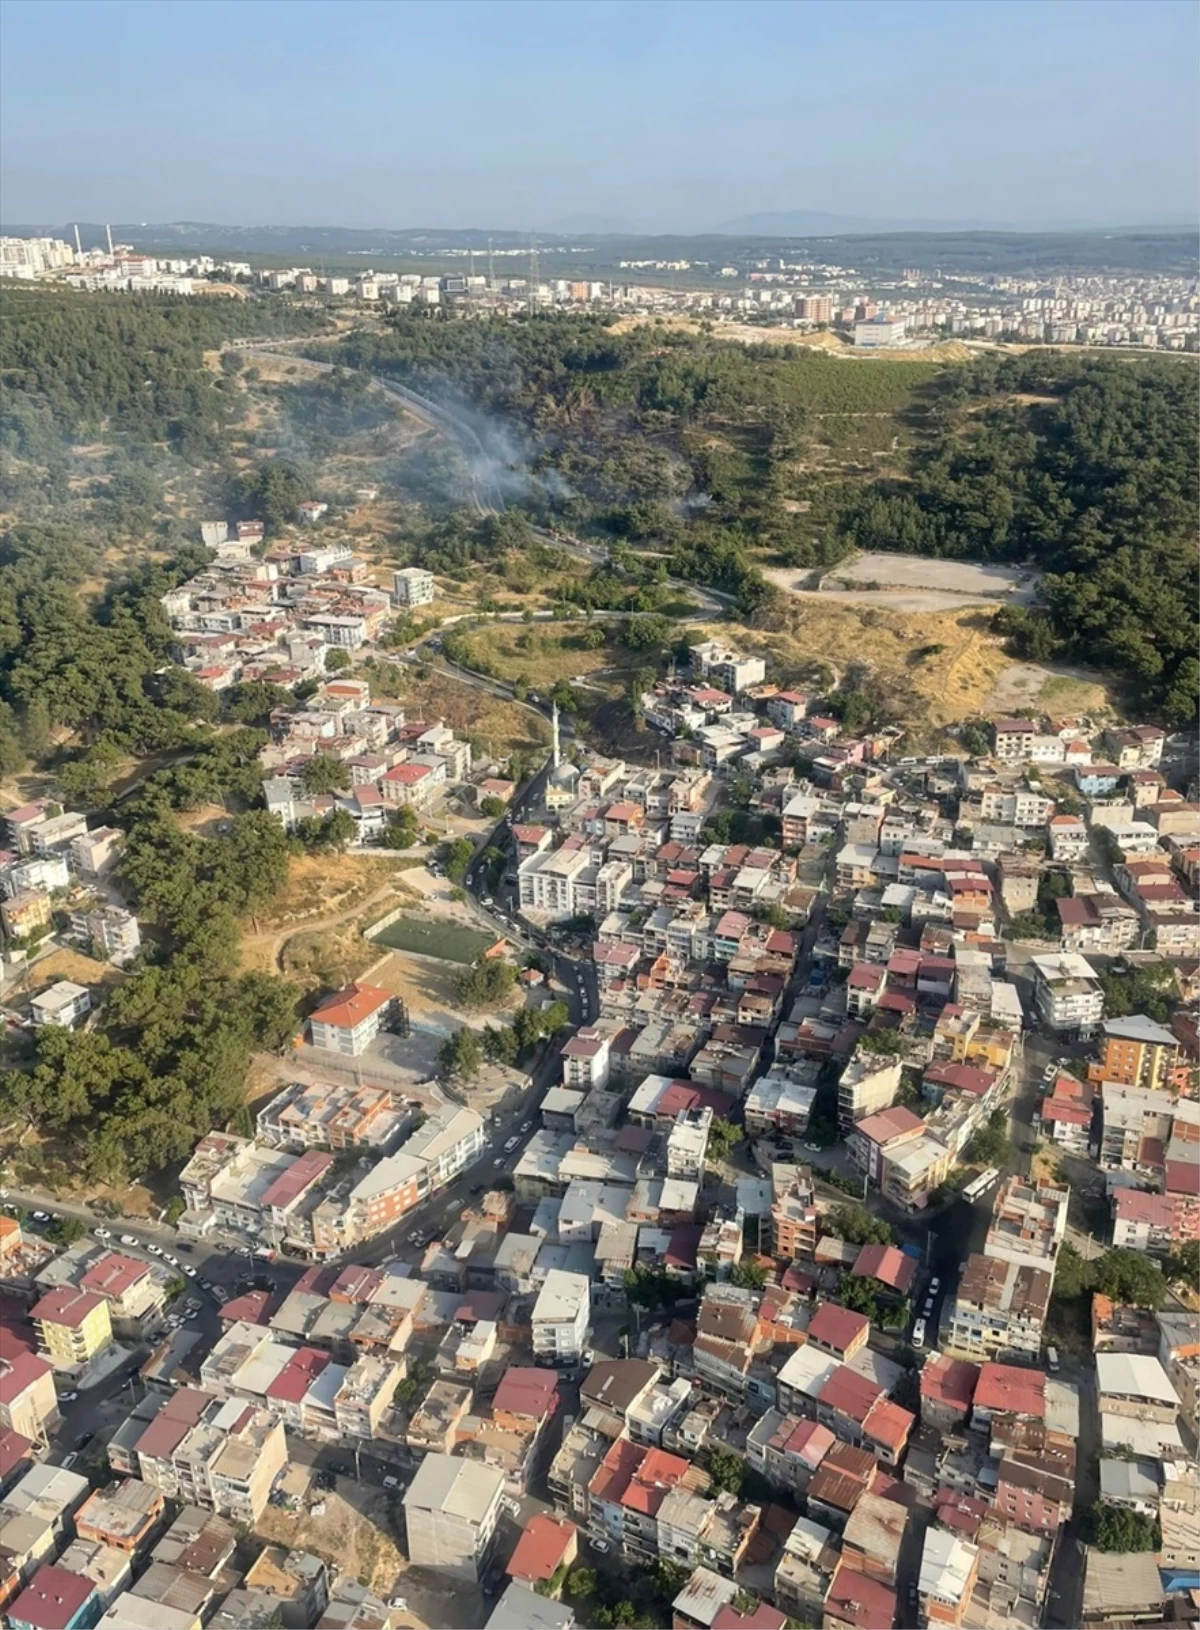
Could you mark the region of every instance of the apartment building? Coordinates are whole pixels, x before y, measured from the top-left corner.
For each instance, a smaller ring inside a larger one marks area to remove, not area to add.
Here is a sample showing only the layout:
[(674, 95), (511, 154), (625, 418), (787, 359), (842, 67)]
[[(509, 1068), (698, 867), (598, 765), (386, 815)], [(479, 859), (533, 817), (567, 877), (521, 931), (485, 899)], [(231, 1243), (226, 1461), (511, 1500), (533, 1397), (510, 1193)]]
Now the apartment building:
[(157, 1405), (149, 1419), (132, 1416), (110, 1444), (110, 1460), (115, 1470), (132, 1472), (171, 1499), (199, 1506), (240, 1523), (254, 1524), (266, 1508), (271, 1487), (289, 1458), (282, 1421), (240, 1398), (223, 1399), (195, 1387), (181, 1387), (165, 1399), (147, 1398), (144, 1403)]
[(70, 919), (70, 929), (73, 936), (95, 950), (97, 956), (118, 966), (125, 966), (136, 958), (141, 946), (140, 929), (137, 917), (125, 908), (110, 904), (72, 912)]
[(994, 1201), (992, 1221), (983, 1246), (984, 1255), (994, 1259), (1016, 1263), (1030, 1263), (1044, 1268), (1051, 1273), (1066, 1231), (1070, 1189), (1043, 1182), (1032, 1183), (1018, 1175), (1012, 1175), (1000, 1188)]
[(947, 1348), (974, 1360), (989, 1359), (1005, 1354), (1036, 1358), (1041, 1349), (1052, 1284), (1052, 1272), (1017, 1260), (1005, 1260), (972, 1253), (962, 1274), (947, 1324)]
[(897, 1061), (858, 1051), (845, 1067), (838, 1081), (838, 1122), (843, 1135), (848, 1135), (856, 1123), (891, 1106), (898, 1096), (901, 1078), (901, 1064)]
[(1031, 959), (1035, 977), (1035, 1005), (1040, 1024), (1066, 1038), (1073, 1036), (1085, 1039), (1091, 1036), (1102, 1018), (1104, 1001), (1102, 989), (1085, 957), (1075, 953), (1061, 953), (1056, 955), (1036, 956)]
[(590, 1311), (589, 1282), (585, 1275), (552, 1268), (547, 1274), (531, 1313), (532, 1346), (536, 1356), (556, 1363), (578, 1360), (586, 1346)]
[(159, 1525), (164, 1511), (164, 1498), (161, 1491), (136, 1478), (128, 1478), (94, 1491), (78, 1511), (75, 1518), (76, 1533), (81, 1539), (94, 1541), (131, 1555), (141, 1550)]
[(490, 1561), (504, 1486), (503, 1474), (488, 1466), (439, 1453), (426, 1455), (403, 1498), (409, 1560), (414, 1566), (435, 1568), (450, 1578), (471, 1585), (477, 1584)]
[(91, 995), (87, 988), (68, 980), (60, 980), (34, 996), (30, 1003), (30, 1016), (33, 1027), (55, 1026), (63, 1028), (72, 1028), (76, 1022), (91, 1010)]
[(44, 1443), (60, 1421), (53, 1366), (39, 1355), (18, 1348), (13, 1341), (8, 1352), (0, 1352), (0, 1428), (15, 1432), (34, 1443)]
[(1099, 1059), (1088, 1066), (1089, 1079), (1098, 1082), (1111, 1082), (1153, 1090), (1166, 1090), (1170, 1088), (1179, 1053), (1179, 1043), (1174, 1033), (1142, 1015), (1104, 1019), (1098, 1043)]
[(34, 1304), (29, 1316), (36, 1329), (42, 1350), (56, 1369), (80, 1370), (113, 1342), (113, 1334), (109, 1306), (104, 1296), (72, 1287), (63, 1286), (49, 1291)]
[(1200, 1199), (1194, 1194), (1161, 1194), (1138, 1189), (1121, 1188), (1113, 1196), (1113, 1245), (1162, 1259), (1187, 1241), (1200, 1239)]
[(361, 1056), (384, 1027), (395, 1000), (393, 993), (356, 982), (324, 999), (309, 1017), (312, 1046), (347, 1056)]
[(256, 1133), (259, 1141), (271, 1147), (301, 1150), (320, 1146), (335, 1150), (362, 1147), (384, 1150), (398, 1139), (409, 1116), (404, 1103), (388, 1090), (355, 1083), (317, 1084), (298, 1082), (288, 1084), (256, 1116)]
[(733, 695), (749, 687), (763, 682), (767, 673), (764, 659), (738, 653), (714, 640), (709, 640), (692, 647), (691, 662), (693, 674)]
[(947, 1625), (957, 1627), (962, 1625), (978, 1578), (980, 1554), (978, 1547), (949, 1529), (931, 1525), (926, 1531), (922, 1548), (918, 1592), (921, 1611), (928, 1626)]
[(434, 600), (436, 585), (433, 573), (418, 567), (412, 566), (393, 571), (392, 579), (392, 597), (398, 605), (413, 607), (429, 604)]
[(567, 919), (577, 913), (576, 891), (594, 865), (590, 845), (569, 840), (558, 850), (544, 850), (532, 855), (518, 865), (518, 889), (521, 910), (541, 913), (550, 921)]
[(586, 1092), (607, 1087), (611, 1069), (611, 1034), (594, 1026), (582, 1026), (562, 1047), (563, 1086), (568, 1089)]

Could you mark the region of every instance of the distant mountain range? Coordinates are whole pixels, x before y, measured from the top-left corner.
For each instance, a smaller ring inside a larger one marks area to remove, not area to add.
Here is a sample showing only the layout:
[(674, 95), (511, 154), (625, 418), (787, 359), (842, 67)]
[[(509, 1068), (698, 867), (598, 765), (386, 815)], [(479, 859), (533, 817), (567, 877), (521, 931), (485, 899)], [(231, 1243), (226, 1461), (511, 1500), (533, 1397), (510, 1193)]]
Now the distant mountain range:
[(1033, 234), (1057, 234), (1067, 232), (1157, 232), (1194, 231), (1198, 226), (1196, 220), (1124, 226), (1088, 221), (1066, 222), (1049, 226), (987, 220), (936, 221), (923, 219), (903, 220), (845, 216), (817, 211), (795, 211), (753, 214), (734, 218), (710, 229), (713, 234), (741, 237), (800, 237), (905, 234), (920, 232), (951, 234), (967, 232), (989, 232)]

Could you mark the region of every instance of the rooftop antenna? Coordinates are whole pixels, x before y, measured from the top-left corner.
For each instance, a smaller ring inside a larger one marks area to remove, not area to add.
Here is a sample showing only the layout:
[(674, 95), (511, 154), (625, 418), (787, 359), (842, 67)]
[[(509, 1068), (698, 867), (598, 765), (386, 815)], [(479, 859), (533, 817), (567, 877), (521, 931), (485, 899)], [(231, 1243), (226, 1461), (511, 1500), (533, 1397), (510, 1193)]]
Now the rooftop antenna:
[(108, 254), (110, 259), (113, 258), (114, 253), (111, 228), (107, 223), (105, 229), (106, 233)]
[(531, 231), (530, 243), (529, 298), (529, 310), (532, 315), (536, 308), (539, 277), (538, 256), (536, 233)]
[(78, 223), (74, 225), (74, 235), (75, 249), (77, 257), (81, 257), (82, 252), (81, 249), (80, 235)]

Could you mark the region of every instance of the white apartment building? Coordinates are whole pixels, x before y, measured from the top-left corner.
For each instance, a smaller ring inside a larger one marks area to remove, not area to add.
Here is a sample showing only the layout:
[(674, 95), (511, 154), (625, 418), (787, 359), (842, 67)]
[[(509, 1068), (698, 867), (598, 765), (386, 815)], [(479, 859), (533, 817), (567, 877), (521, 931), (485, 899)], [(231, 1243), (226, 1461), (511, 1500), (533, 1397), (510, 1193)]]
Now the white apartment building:
[(711, 1107), (681, 1109), (667, 1137), (667, 1171), (669, 1177), (698, 1180), (702, 1177), (709, 1134), (713, 1117)]
[(353, 649), (363, 645), (367, 636), (367, 627), (365, 619), (359, 616), (321, 613), (304, 618), (303, 626), (321, 635), (326, 645), (338, 648)]
[(518, 869), (519, 898), (521, 909), (541, 912), (552, 920), (567, 919), (576, 913), (576, 886), (592, 866), (590, 847), (586, 845), (537, 853), (521, 863)]
[(139, 923), (135, 915), (124, 908), (114, 905), (108, 905), (99, 908), (71, 913), (70, 925), (73, 935), (88, 945), (95, 947), (100, 956), (118, 966), (125, 966), (137, 956), (141, 944)]
[(51, 1025), (68, 1028), (72, 1026), (91, 1009), (91, 997), (88, 989), (69, 980), (60, 980), (31, 999), (31, 1022), (36, 1027)]
[(906, 333), (906, 323), (904, 318), (876, 317), (854, 323), (853, 345), (859, 349), (884, 349), (903, 344)]
[(603, 1088), (609, 1080), (610, 1072), (611, 1037), (590, 1026), (580, 1028), (562, 1048), (563, 1085), (569, 1089), (584, 1091)]
[(1053, 811), (1053, 802), (1037, 790), (1025, 786), (1013, 787), (991, 786), (983, 789), (981, 795), (981, 814), (984, 821), (1007, 826), (1015, 825), (1023, 828), (1044, 826)]
[(355, 983), (325, 999), (310, 1017), (311, 1040), (314, 1047), (350, 1056), (360, 1056), (383, 1028), (388, 1013), (395, 999), (392, 993), (382, 989)]
[(579, 1360), (586, 1345), (590, 1310), (590, 1288), (586, 1276), (559, 1269), (550, 1269), (540, 1291), (531, 1316), (534, 1355), (552, 1362)]
[(719, 688), (733, 695), (750, 686), (763, 682), (767, 673), (764, 659), (739, 653), (717, 641), (705, 641), (691, 649), (691, 670)]
[(901, 1064), (895, 1060), (885, 1060), (870, 1054), (856, 1053), (843, 1070), (838, 1086), (838, 1122), (844, 1134), (859, 1120), (889, 1107), (895, 1102), (901, 1083)]
[(412, 607), (431, 603), (435, 595), (435, 580), (432, 573), (419, 567), (411, 566), (393, 572), (393, 598), (397, 604)]
[(409, 1561), (415, 1566), (434, 1568), (454, 1580), (476, 1584), (487, 1565), (500, 1512), (505, 1476), (493, 1467), (445, 1454), (431, 1452), (424, 1457), (403, 1499)]
[(1031, 958), (1035, 973), (1035, 1005), (1039, 1021), (1044, 1027), (1061, 1035), (1077, 1035), (1081, 1038), (1088, 1038), (1103, 1016), (1104, 997), (1102, 989), (1086, 959), (1078, 953), (1066, 952)]

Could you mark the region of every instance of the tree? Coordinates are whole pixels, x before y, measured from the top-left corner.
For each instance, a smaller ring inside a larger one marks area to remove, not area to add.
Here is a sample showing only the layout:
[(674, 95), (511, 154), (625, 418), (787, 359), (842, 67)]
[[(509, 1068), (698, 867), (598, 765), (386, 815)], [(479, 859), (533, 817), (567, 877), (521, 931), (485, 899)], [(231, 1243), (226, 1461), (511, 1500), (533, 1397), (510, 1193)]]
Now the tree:
[(727, 1160), (732, 1149), (744, 1139), (744, 1128), (719, 1118), (714, 1118), (710, 1124), (708, 1142), (706, 1150), (706, 1160), (709, 1165), (716, 1167), (721, 1165)]
[(85, 1223), (75, 1217), (60, 1216), (54, 1218), (46, 1230), (48, 1237), (58, 1244), (68, 1246), (87, 1236), (88, 1231)]
[(1013, 1146), (1002, 1125), (994, 1125), (989, 1121), (989, 1125), (977, 1129), (964, 1149), (964, 1158), (970, 1163), (979, 1163), (989, 1166), (1004, 1166), (1013, 1156)]
[(1194, 1239), (1185, 1242), (1173, 1249), (1164, 1263), (1164, 1272), (1167, 1279), (1173, 1282), (1181, 1282), (1195, 1290), (1200, 1281), (1200, 1242)]
[(894, 1244), (894, 1234), (892, 1228), (883, 1220), (875, 1217), (861, 1204), (837, 1206), (831, 1213), (829, 1219), (831, 1231), (847, 1242), (863, 1245), (869, 1243)]
[(446, 846), (443, 856), (446, 876), (453, 882), (461, 884), (464, 880), (474, 854), (474, 847), (467, 838), (457, 838)]
[(883, 1058), (897, 1058), (905, 1051), (905, 1039), (897, 1032), (889, 1029), (869, 1028), (859, 1039), (857, 1046), (860, 1051)]
[(336, 673), (343, 672), (350, 668), (352, 660), (349, 651), (340, 647), (333, 647), (326, 652), (324, 666), (326, 673)]
[(738, 1287), (761, 1291), (768, 1283), (769, 1271), (765, 1264), (754, 1259), (743, 1259), (733, 1265), (730, 1276), (731, 1283)]
[(517, 981), (517, 969), (502, 958), (483, 955), (456, 981), (456, 994), (461, 1005), (469, 1010), (498, 1006), (511, 995)]
[(1138, 1552), (1157, 1551), (1162, 1545), (1161, 1527), (1157, 1521), (1139, 1512), (1099, 1501), (1090, 1508), (1088, 1522), (1091, 1532), (1091, 1541), (1099, 1551), (1124, 1554)]
[(479, 1073), (483, 1060), (483, 1051), (479, 1038), (473, 1029), (463, 1026), (442, 1044), (438, 1053), (439, 1063), (447, 1072), (464, 1080), (471, 1080)]
[(492, 819), (499, 819), (504, 813), (506, 805), (502, 799), (494, 795), (487, 795), (480, 802), (479, 806), (481, 813)]
[(1069, 1242), (1064, 1242), (1060, 1248), (1056, 1264), (1053, 1289), (1056, 1299), (1071, 1300), (1091, 1291), (1093, 1280), (1093, 1265), (1084, 1259)]
[(415, 810), (410, 805), (402, 805), (389, 816), (381, 835), (380, 840), (384, 847), (400, 850), (411, 847), (417, 840), (419, 833), (419, 820)]
[(597, 1586), (597, 1575), (594, 1569), (587, 1567), (579, 1567), (572, 1570), (567, 1576), (566, 1587), (569, 1594), (575, 1599), (586, 1599), (595, 1595)]
[(305, 791), (314, 796), (324, 795), (349, 789), (351, 782), (351, 774), (348, 766), (341, 761), (328, 755), (317, 753), (306, 761), (301, 772), (301, 781)]
[(1166, 1286), (1162, 1271), (1156, 1262), (1132, 1249), (1117, 1247), (1105, 1252), (1094, 1265), (1093, 1289), (1116, 1302), (1130, 1304), (1155, 1310), (1161, 1306), (1166, 1294)]
[(745, 1478), (746, 1466), (744, 1459), (734, 1451), (718, 1445), (710, 1453), (708, 1470), (715, 1490), (719, 1492), (728, 1492), (736, 1496), (740, 1491)]

